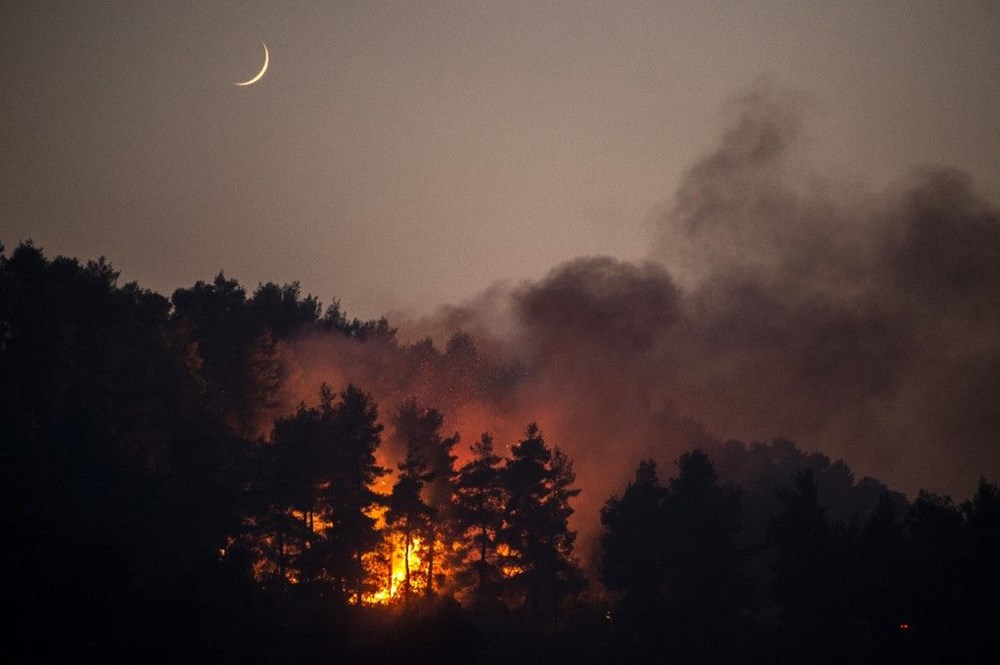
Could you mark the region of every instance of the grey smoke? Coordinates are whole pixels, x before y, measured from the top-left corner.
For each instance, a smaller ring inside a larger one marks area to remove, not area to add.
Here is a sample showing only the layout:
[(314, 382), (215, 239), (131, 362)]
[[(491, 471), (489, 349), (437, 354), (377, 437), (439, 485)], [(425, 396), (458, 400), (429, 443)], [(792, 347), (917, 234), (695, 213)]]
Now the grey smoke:
[[(732, 120), (717, 147), (689, 170), (666, 213), (657, 221), (658, 237), (646, 263), (636, 264), (607, 257), (578, 258), (556, 267), (540, 281), (498, 285), (465, 303), (442, 307), (436, 315), (403, 324), (412, 339), (433, 335), (439, 351), (426, 344), (394, 350), (321, 336), (298, 340), (288, 351), (297, 378), (289, 383), (289, 404), (310, 397), (319, 381), (360, 383), (390, 408), (410, 395), (445, 412), (447, 430), (463, 433), (462, 450), (484, 430), (493, 431), (501, 448), (514, 443), (528, 421), (537, 421), (549, 442), (564, 448), (575, 461), (580, 488), (577, 526), (592, 537), (600, 504), (622, 488), (641, 459), (654, 457), (667, 477), (674, 459), (691, 446), (716, 446), (723, 440), (764, 441), (787, 436), (804, 449), (844, 459), (858, 478), (871, 475), (912, 496), (921, 487), (966, 498), (980, 475), (1000, 477), (1000, 215), (963, 172), (928, 167), (878, 193), (808, 165), (803, 153), (803, 96), (757, 86), (731, 103)], [(458, 329), (469, 335), (477, 351), (458, 343), (442, 354), (447, 338)]]

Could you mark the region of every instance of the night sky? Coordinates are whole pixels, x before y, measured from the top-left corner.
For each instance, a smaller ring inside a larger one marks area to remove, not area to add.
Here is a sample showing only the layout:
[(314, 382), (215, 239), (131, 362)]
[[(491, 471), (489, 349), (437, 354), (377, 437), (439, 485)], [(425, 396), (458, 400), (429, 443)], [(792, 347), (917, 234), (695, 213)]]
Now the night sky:
[[(695, 421), (712, 436), (762, 440), (785, 434), (908, 493), (925, 486), (967, 497), (980, 474), (1000, 475), (1000, 228), (996, 204), (1000, 197), (1000, 4), (984, 1), (595, 3), (555, 2), (357, 3), (178, 2), (159, 4), (37, 1), (4, 3), (0, 11), (0, 239), (9, 249), (29, 237), (49, 255), (107, 256), (126, 279), (166, 294), (223, 270), (245, 285), (296, 280), (326, 303), (337, 297), (352, 317), (390, 316), (405, 335), (470, 330), (494, 353), (524, 360), (532, 373), (512, 408), (519, 415), (544, 402), (536, 418), (580, 460), (581, 486), (596, 475), (603, 457), (621, 461), (613, 480), (620, 483), (663, 434), (681, 450), (680, 422)], [(616, 426), (635, 433), (626, 451), (600, 445)], [(262, 67), (262, 40), (270, 50), (270, 67), (259, 83), (237, 88)], [(581, 410), (601, 421), (568, 424)], [(312, 350), (297, 350), (308, 375)], [(587, 388), (553, 399), (566, 384)]]

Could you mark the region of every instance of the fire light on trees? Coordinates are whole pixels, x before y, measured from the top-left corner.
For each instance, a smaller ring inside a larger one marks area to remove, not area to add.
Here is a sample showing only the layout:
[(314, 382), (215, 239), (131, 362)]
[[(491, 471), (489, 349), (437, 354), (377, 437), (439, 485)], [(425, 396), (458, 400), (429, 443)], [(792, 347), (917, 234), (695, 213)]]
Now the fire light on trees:
[(363, 597), (363, 603), (371, 605), (387, 605), (403, 601), (408, 582), (410, 594), (421, 593), (426, 587), (426, 574), (424, 557), (426, 553), (426, 544), (418, 537), (412, 539), (407, 549), (405, 539), (396, 533), (387, 538), (384, 544), (383, 552), (374, 552), (369, 555), (371, 559), (369, 570), (373, 578), (378, 580), (375, 585), (375, 591)]

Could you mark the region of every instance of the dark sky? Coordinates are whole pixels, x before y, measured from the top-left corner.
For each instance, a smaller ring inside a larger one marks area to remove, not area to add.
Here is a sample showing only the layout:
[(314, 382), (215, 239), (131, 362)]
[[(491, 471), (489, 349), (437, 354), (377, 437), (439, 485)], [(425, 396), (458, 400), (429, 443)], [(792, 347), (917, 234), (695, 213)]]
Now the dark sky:
[[(105, 253), (128, 277), (164, 293), (222, 270), (246, 283), (296, 280), (325, 300), (338, 296), (350, 313), (366, 317), (402, 310), (420, 311), (469, 296), (499, 279), (536, 278), (567, 258), (597, 254), (641, 260), (656, 238), (649, 220), (673, 199), (683, 173), (712, 147), (726, 120), (723, 107), (762, 76), (802, 92), (810, 156), (815, 164), (879, 188), (922, 164), (962, 167), (994, 199), (1000, 188), (996, 119), (1000, 101), (1000, 12), (989, 2), (693, 2), (687, 3), (495, 2), (58, 2), (13, 0), (0, 7), (0, 161), (0, 236), (7, 246), (29, 237), (49, 252), (89, 257)], [(252, 76), (262, 64), (261, 40), (272, 50), (270, 70), (258, 84), (242, 89), (229, 84)]]
[[(764, 439), (782, 434), (835, 455), (909, 493), (923, 485), (967, 496), (978, 473), (1000, 474), (1000, 228), (996, 206), (1000, 196), (1000, 6), (984, 1), (592, 3), (588, 2), (218, 2), (120, 3), (32, 1), (0, 6), (0, 239), (7, 247), (30, 237), (50, 255), (108, 256), (125, 278), (166, 294), (223, 270), (246, 285), (294, 280), (326, 302), (336, 296), (352, 316), (392, 315), (408, 332), (471, 330), (496, 353), (524, 361), (533, 373), (517, 391), (517, 414), (549, 421), (556, 436), (608, 438), (625, 426), (636, 432), (632, 451), (567, 445), (590, 478), (615, 454), (622, 480), (664, 432), (693, 419), (715, 436)], [(262, 65), (261, 40), (270, 48), (270, 68), (258, 84), (236, 88)], [(565, 385), (592, 387), (560, 394)]]

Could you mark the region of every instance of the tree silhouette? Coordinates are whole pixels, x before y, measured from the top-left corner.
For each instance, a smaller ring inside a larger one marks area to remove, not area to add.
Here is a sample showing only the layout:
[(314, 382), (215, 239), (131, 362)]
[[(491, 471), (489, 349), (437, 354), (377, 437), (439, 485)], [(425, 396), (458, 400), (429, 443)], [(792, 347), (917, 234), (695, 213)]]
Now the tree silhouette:
[(623, 593), (623, 600), (615, 616), (626, 624), (648, 630), (661, 621), (665, 610), (664, 587), (664, 560), (667, 536), (664, 509), (666, 492), (659, 482), (654, 460), (642, 461), (636, 472), (634, 482), (630, 483), (621, 498), (614, 496), (602, 507), (601, 520), (604, 530), (601, 539), (601, 580), (609, 590)]
[[(524, 372), (514, 364), (492, 369), (467, 334), (456, 333), (440, 353), (429, 340), (399, 346), (387, 321), (350, 321), (335, 301), (322, 319), (316, 298), (301, 295), (298, 284), (263, 284), (251, 296), (224, 275), (175, 292), (173, 302), (133, 284), (118, 285), (118, 274), (106, 260), (49, 259), (27, 242), (8, 255), (0, 245), (0, 511), (6, 536), (3, 545), (9, 650), (46, 661), (162, 660), (172, 662), (504, 662), (529, 661), (626, 662), (993, 663), (1000, 648), (1000, 603), (1000, 487), (984, 479), (962, 504), (922, 489), (911, 504), (872, 478), (855, 482), (847, 464), (800, 451), (792, 442), (709, 444), (680, 456), (674, 478), (661, 484), (653, 461), (640, 462), (633, 481), (602, 508), (600, 577), (610, 593), (596, 600), (581, 595), (560, 619), (561, 600), (582, 587), (569, 520), (577, 490), (571, 460), (547, 444), (534, 423), (503, 460), (486, 433), (472, 447), (472, 458), (455, 472), (457, 433), (443, 437), (444, 412), (408, 400), (393, 415), (393, 431), (406, 451), (390, 496), (373, 491), (386, 471), (375, 462), (383, 432), (374, 398), (352, 384), (339, 392), (321, 385), (317, 405), (276, 415), (286, 341), (303, 332), (341, 337), (334, 347), (399, 370), (378, 388), (391, 395), (429, 378), (474, 396), (505, 394)], [(393, 599), (375, 579), (375, 564), (388, 548), (403, 549), (403, 596), (412, 612), (374, 605)], [(713, 463), (742, 489), (720, 482)]]
[(441, 544), (452, 542), (454, 480), (456, 475), (454, 463), (457, 458), (451, 452), (460, 439), (457, 433), (450, 437), (442, 437), (443, 415), (438, 409), (421, 407), (412, 397), (400, 406), (394, 423), (397, 437), (403, 441), (406, 447), (408, 460), (417, 465), (414, 470), (422, 482), (420, 489), (420, 499), (427, 506), (425, 531), (421, 534), (426, 555), (427, 567), (424, 591), (427, 596), (433, 595), (436, 576), (435, 565), (443, 565)]
[(357, 603), (367, 588), (363, 556), (378, 545), (377, 521), (369, 514), (382, 500), (371, 488), (374, 482), (387, 472), (376, 464), (375, 452), (379, 445), (382, 426), (377, 422), (378, 410), (372, 398), (352, 384), (336, 396), (325, 383), (320, 389), (320, 404), (313, 408), (300, 407), (294, 416), (277, 419), (270, 444), (264, 448), (265, 473), (262, 490), (266, 498), (266, 513), (257, 517), (259, 544), (269, 550), (274, 572), (279, 579), (318, 582), (330, 587), (341, 600), (353, 597)]
[(847, 546), (848, 564), (854, 569), (849, 582), (854, 585), (854, 615), (859, 634), (857, 641), (858, 650), (880, 661), (891, 660), (896, 650), (900, 623), (908, 625), (913, 619), (909, 615), (909, 589), (912, 583), (912, 574), (903, 521), (897, 502), (886, 492), (866, 521), (860, 534), (852, 539), (848, 536)]
[(315, 518), (318, 511), (319, 487), (324, 475), (323, 470), (318, 463), (323, 445), (328, 445), (333, 436), (333, 397), (328, 387), (324, 385), (321, 390), (321, 403), (319, 407), (308, 409), (301, 405), (295, 415), (276, 420), (271, 441), (265, 449), (265, 471), (264, 492), (268, 500), (268, 513), (262, 523), (270, 540), (275, 575), (282, 580), (289, 578), (298, 581), (313, 579), (318, 575), (317, 567), (309, 565), (307, 553), (319, 540), (314, 528)]
[(131, 284), (117, 286), (118, 273), (103, 259), (83, 265), (62, 257), (49, 261), (31, 244), (22, 244), (0, 262), (0, 481), (5, 530), (14, 535), (4, 547), (8, 573), (7, 599), (19, 608), (13, 633), (39, 659), (83, 659), (102, 659), (136, 650), (162, 616), (177, 607), (176, 591), (191, 577), (208, 575), (220, 566), (219, 551), (239, 525), (242, 442), (216, 425), (202, 407), (187, 330), (170, 320), (168, 300)]
[(981, 478), (973, 497), (962, 504), (961, 510), (965, 519), (964, 539), (967, 558), (959, 563), (965, 572), (965, 592), (962, 602), (965, 629), (963, 634), (967, 660), (981, 657), (985, 653), (996, 654), (1000, 648), (1000, 637), (997, 633), (997, 626), (1000, 621), (1000, 612), (996, 600), (1000, 595), (1000, 492), (1000, 486)]
[[(389, 499), (386, 520), (387, 526), (402, 536), (404, 545), (403, 556), (404, 567), (403, 594), (404, 603), (409, 605), (415, 573), (419, 576), (419, 571), (411, 571), (410, 566), (410, 554), (413, 548), (415, 538), (425, 538), (431, 529), (431, 522), (434, 510), (421, 499), (422, 489), (430, 477), (427, 463), (418, 449), (410, 448), (404, 461), (399, 464), (400, 475), (394, 485)], [(429, 584), (425, 578), (423, 585)]]
[(177, 289), (172, 296), (173, 318), (190, 329), (201, 363), (200, 374), (207, 383), (206, 397), (216, 416), (240, 435), (254, 436), (258, 433), (262, 414), (276, 405), (277, 394), (283, 375), (278, 355), (277, 341), (272, 332), (256, 318), (248, 303), (245, 290), (234, 280), (227, 280), (221, 271), (211, 284), (200, 281), (189, 289)]
[(957, 642), (957, 635), (961, 634), (962, 593), (960, 589), (963, 523), (962, 514), (949, 497), (921, 490), (905, 516), (911, 560), (912, 580), (920, 582), (910, 586), (910, 612), (902, 620), (913, 626), (913, 638), (920, 643), (920, 650), (927, 654), (945, 655), (953, 652)]
[(476, 601), (482, 605), (487, 599), (487, 584), (498, 582), (501, 576), (497, 561), (496, 550), (503, 523), (505, 493), (501, 481), (501, 458), (494, 454), (493, 438), (487, 433), (483, 433), (479, 441), (472, 445), (473, 459), (459, 469), (456, 484), (455, 509), (460, 536), (464, 537), (464, 562), (475, 570)]
[(319, 329), (328, 332), (334, 332), (362, 342), (369, 342), (392, 348), (396, 348), (396, 329), (389, 326), (388, 320), (384, 317), (377, 320), (362, 321), (356, 318), (349, 320), (341, 308), (339, 301), (335, 299), (328, 307), (317, 323)]
[(744, 558), (736, 539), (741, 527), (740, 493), (734, 486), (720, 486), (715, 469), (703, 451), (698, 449), (681, 456), (677, 463), (679, 473), (670, 482), (665, 504), (667, 537), (664, 566), (668, 613), (689, 641), (700, 639), (704, 645), (720, 646), (731, 639), (741, 612), (748, 604), (748, 587), (743, 568)]
[(329, 573), (345, 597), (352, 594), (356, 604), (360, 603), (362, 594), (370, 589), (364, 563), (365, 554), (374, 550), (380, 541), (380, 535), (376, 527), (377, 521), (370, 515), (373, 509), (386, 499), (372, 490), (374, 483), (388, 472), (376, 464), (375, 452), (380, 444), (382, 427), (378, 422), (378, 408), (372, 397), (351, 384), (341, 392), (335, 422), (338, 445), (328, 450), (329, 458), (323, 462), (323, 467), (328, 470), (328, 480), (321, 487), (321, 499), (327, 512), (326, 521), (330, 524), (323, 532), (329, 543), (329, 557), (325, 563)]
[(667, 640), (663, 646), (680, 658), (718, 661), (733, 657), (731, 650), (742, 612), (749, 605), (749, 587), (744, 570), (744, 556), (735, 540), (740, 529), (740, 496), (733, 486), (719, 486), (715, 470), (703, 451), (697, 450), (684, 454), (677, 462), (679, 473), (665, 489), (659, 483), (653, 461), (640, 463), (634, 483), (630, 484), (622, 498), (613, 497), (601, 511), (605, 530), (602, 539), (602, 579), (609, 588), (624, 593), (616, 614), (622, 623), (648, 635), (661, 636)]
[(524, 439), (514, 446), (501, 477), (508, 496), (503, 517), (506, 521), (499, 540), (510, 549), (504, 564), (509, 571), (508, 585), (523, 596), (527, 615), (535, 626), (557, 625), (560, 597), (582, 587), (582, 576), (572, 557), (576, 533), (568, 529), (568, 518), (573, 512), (568, 501), (580, 493), (572, 485), (575, 479), (571, 463), (559, 449), (549, 450), (535, 422), (527, 426)]
[(809, 470), (795, 474), (793, 490), (779, 490), (778, 495), (783, 508), (772, 518), (768, 542), (777, 550), (772, 593), (781, 611), (782, 629), (779, 637), (784, 656), (792, 662), (843, 662), (852, 624), (851, 591), (841, 537), (825, 517), (825, 511), (818, 502), (817, 485)]
[(320, 305), (317, 299), (310, 295), (302, 297), (299, 282), (293, 282), (282, 286), (269, 282), (259, 286), (247, 303), (250, 316), (256, 325), (266, 327), (276, 338), (283, 339), (306, 327), (316, 323), (319, 319)]

